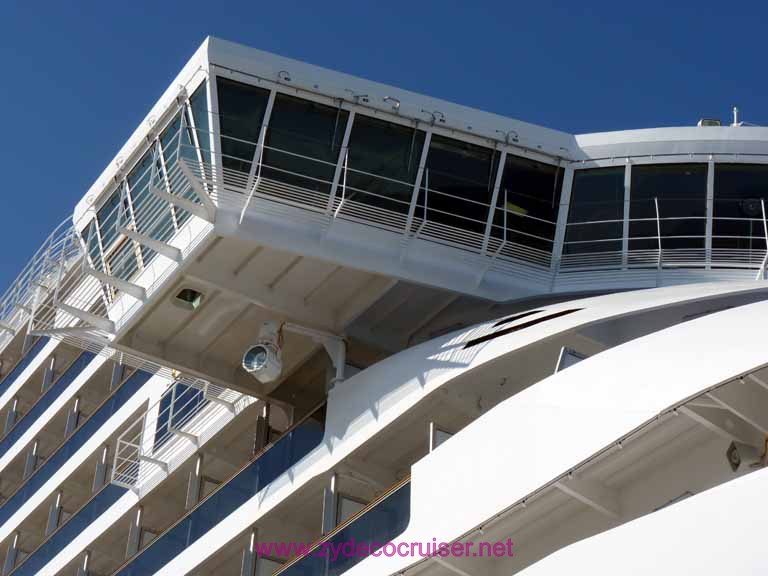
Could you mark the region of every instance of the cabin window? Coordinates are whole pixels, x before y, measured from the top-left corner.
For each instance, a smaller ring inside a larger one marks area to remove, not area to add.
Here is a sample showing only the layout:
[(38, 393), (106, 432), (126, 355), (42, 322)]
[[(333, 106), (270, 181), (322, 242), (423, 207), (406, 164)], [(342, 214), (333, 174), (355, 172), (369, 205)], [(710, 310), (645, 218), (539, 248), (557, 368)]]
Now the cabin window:
[[(696, 164), (678, 164), (636, 165), (632, 167), (629, 236), (629, 250), (658, 250), (660, 229), (662, 249), (705, 248), (706, 213), (707, 165), (703, 163)], [(657, 220), (656, 201), (658, 201), (658, 223)]]
[(330, 191), (349, 114), (346, 110), (283, 94), (277, 94), (268, 124), (261, 176), (279, 182), (328, 194)]
[(717, 164), (715, 168), (714, 181), (713, 229), (713, 249), (735, 249), (750, 250), (755, 249), (764, 250), (766, 246), (763, 216), (763, 203), (768, 211), (768, 165), (740, 164)]
[(402, 214), (408, 213), (425, 139), (425, 133), (417, 129), (358, 114), (355, 116), (348, 147), (348, 164), (346, 197), (365, 204), (386, 209)]
[(609, 167), (574, 171), (563, 254), (567, 255), (621, 251), (623, 231), (624, 193), (624, 182), (625, 174), (624, 167)]
[[(224, 168), (248, 174), (251, 168), (269, 96), (270, 91), (217, 76), (217, 91), (221, 140), (222, 164)], [(225, 182), (232, 181), (232, 173), (225, 173)]]
[(425, 218), (430, 223), (438, 223), (484, 235), (499, 157), (498, 151), (491, 149), (433, 134), (429, 150), (425, 176), (422, 180), (416, 212), (416, 217), (420, 219)]
[(562, 185), (562, 175), (563, 171), (560, 167), (508, 154), (504, 165), (500, 188), (498, 194), (492, 231), (492, 235), (497, 238), (505, 238), (505, 215), (506, 217), (506, 239), (512, 242), (551, 253), (555, 235)]

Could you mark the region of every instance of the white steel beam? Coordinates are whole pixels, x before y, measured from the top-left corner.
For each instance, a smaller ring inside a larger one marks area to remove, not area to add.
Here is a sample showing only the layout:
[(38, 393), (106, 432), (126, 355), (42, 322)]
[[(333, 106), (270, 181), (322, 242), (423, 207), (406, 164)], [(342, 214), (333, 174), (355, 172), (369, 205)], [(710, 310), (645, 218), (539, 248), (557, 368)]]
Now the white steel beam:
[(722, 408), (704, 408), (698, 407), (694, 408), (683, 406), (679, 411), (716, 434), (728, 440), (733, 440), (755, 446), (763, 446), (765, 437), (756, 429), (731, 413), (730, 411)]
[(128, 281), (107, 274), (89, 267), (85, 267), (85, 272), (89, 275), (95, 278), (101, 282), (109, 285), (143, 302), (147, 301), (146, 290), (142, 287)]
[(118, 232), (146, 247), (176, 262), (180, 263), (183, 258), (181, 250), (164, 242), (149, 237), (132, 230), (124, 228), (118, 228)]
[(179, 169), (189, 182), (195, 192), (202, 202), (209, 216), (208, 220), (213, 221), (216, 209), (216, 207), (210, 197), (201, 185), (199, 181), (186, 164), (184, 160), (180, 158), (178, 162)]
[(114, 334), (115, 332), (115, 327), (114, 322), (108, 319), (63, 303), (58, 303), (57, 307), (63, 311), (91, 326), (109, 333)]
[(196, 203), (190, 200), (164, 191), (151, 184), (149, 185), (152, 194), (161, 199), (187, 211), (196, 216), (209, 222), (213, 222), (213, 219), (204, 206)]
[(618, 494), (616, 491), (595, 481), (574, 477), (557, 482), (555, 486), (564, 493), (590, 507), (604, 515), (614, 519), (620, 518), (620, 504)]

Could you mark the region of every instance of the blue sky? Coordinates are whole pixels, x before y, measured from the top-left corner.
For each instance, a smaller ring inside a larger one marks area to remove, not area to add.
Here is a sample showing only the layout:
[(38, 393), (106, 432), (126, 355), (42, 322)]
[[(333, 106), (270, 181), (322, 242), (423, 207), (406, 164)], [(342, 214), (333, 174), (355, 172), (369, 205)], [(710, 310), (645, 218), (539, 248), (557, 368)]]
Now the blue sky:
[(759, 65), (765, 52), (767, 3), (661, 2), (556, 2), (547, 0), (483, 2), (382, 0), (319, 2), (314, 1), (166, 2), (136, 0), (126, 3), (86, 1), (44, 2), (4, 0), (0, 22), (0, 53), (3, 78), (0, 88), (4, 135), (0, 140), (0, 166), (4, 215), (0, 233), (0, 291), (10, 284), (43, 239), (72, 209), (206, 35), (210, 34), (338, 70), (532, 122), (576, 133), (642, 127), (694, 124), (700, 116), (729, 117), (731, 105), (738, 104), (746, 121), (768, 123), (764, 96), (768, 77)]

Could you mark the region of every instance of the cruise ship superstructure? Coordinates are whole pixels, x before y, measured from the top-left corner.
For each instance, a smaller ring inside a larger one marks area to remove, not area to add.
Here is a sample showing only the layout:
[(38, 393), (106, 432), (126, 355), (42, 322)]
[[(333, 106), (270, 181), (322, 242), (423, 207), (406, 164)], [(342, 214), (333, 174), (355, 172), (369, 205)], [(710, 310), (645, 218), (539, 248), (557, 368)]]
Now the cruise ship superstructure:
[(590, 574), (758, 574), (768, 572), (761, 527), (768, 477), (768, 350), (762, 328), (768, 313), (768, 128), (704, 121), (695, 126), (574, 135), (479, 111), (208, 37), (65, 221), (54, 230), (0, 301), (0, 574), (9, 575), (474, 576)]

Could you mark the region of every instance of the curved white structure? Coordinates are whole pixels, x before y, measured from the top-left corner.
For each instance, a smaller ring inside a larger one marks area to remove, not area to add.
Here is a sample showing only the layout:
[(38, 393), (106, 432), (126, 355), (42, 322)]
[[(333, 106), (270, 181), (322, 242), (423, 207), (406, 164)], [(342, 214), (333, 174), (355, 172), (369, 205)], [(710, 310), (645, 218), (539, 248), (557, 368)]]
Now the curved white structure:
[[(224, 574), (301, 576), (526, 574), (680, 572), (753, 574), (766, 568), (749, 517), (768, 462), (768, 357), (761, 336), (768, 305), (768, 127), (709, 125), (573, 135), (453, 104), (208, 37), (65, 222), (48, 237), (0, 303), (0, 574), (72, 575)], [(268, 321), (273, 357), (271, 378), (258, 379), (242, 368), (243, 353), (259, 341)], [(737, 560), (713, 557), (714, 534), (741, 550)], [(728, 501), (736, 507), (727, 530), (721, 525)]]

